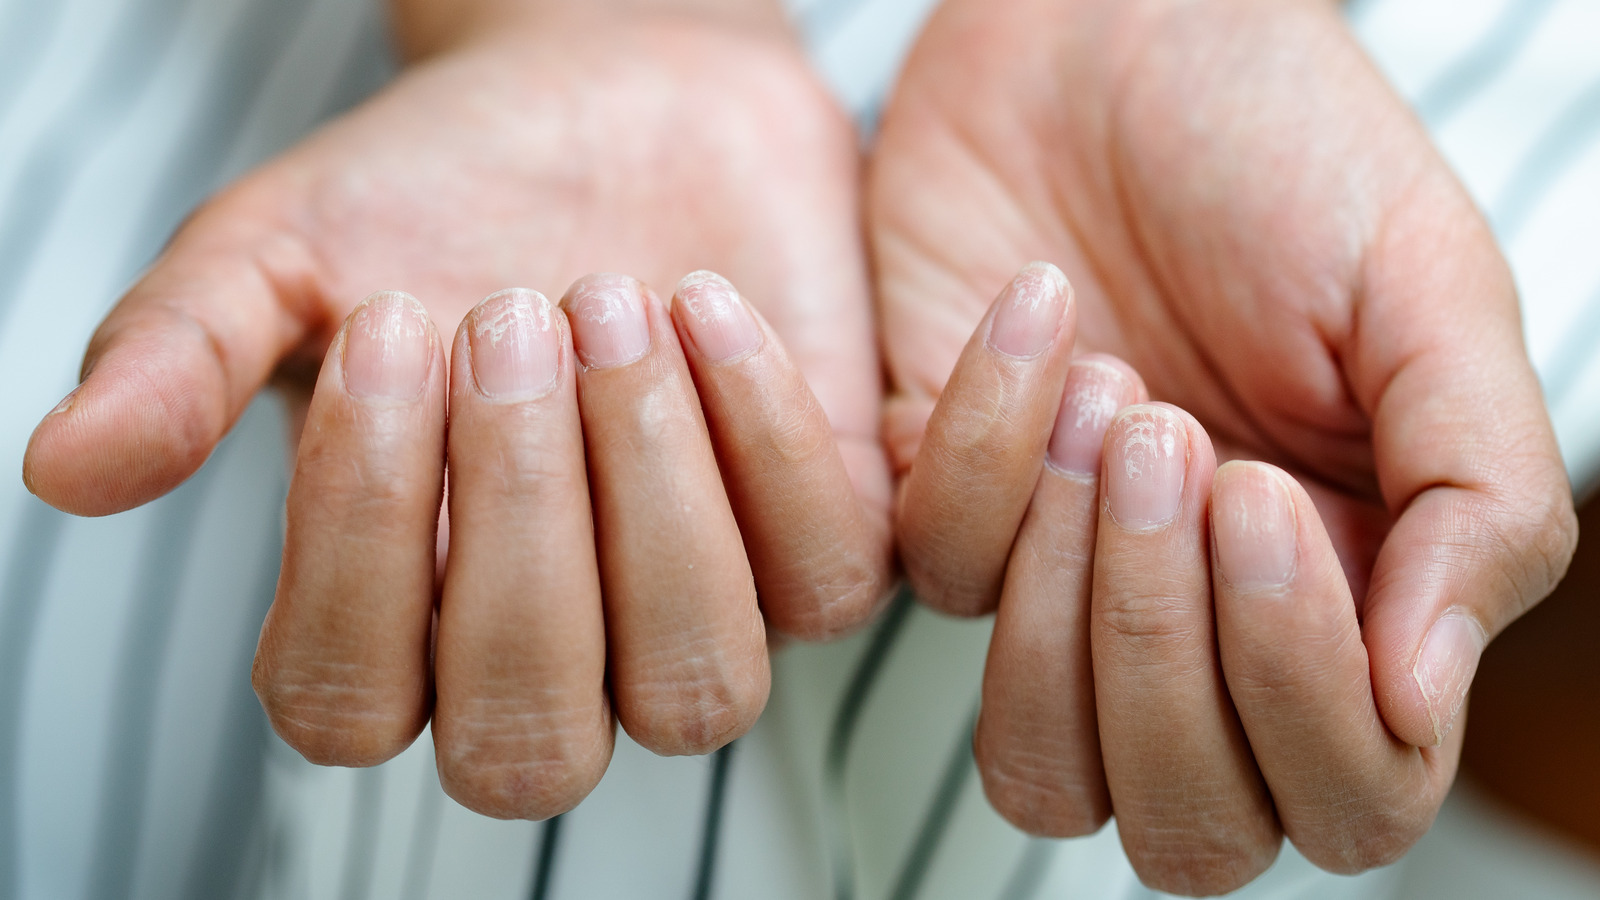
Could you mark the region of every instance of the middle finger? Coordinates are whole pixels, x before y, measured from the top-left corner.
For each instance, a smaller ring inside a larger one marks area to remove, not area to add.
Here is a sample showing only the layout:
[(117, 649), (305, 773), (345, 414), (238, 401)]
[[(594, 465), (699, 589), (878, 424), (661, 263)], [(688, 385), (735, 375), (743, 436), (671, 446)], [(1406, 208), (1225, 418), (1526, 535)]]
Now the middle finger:
[(660, 754), (708, 753), (749, 730), (764, 706), (770, 682), (764, 625), (758, 608), (753, 579), (683, 353), (662, 304), (653, 292), (631, 277), (606, 274), (589, 276), (574, 284), (562, 302), (571, 322), (579, 363), (579, 401), (589, 465), (614, 698), (618, 717), (634, 741)]
[(1151, 888), (1191, 895), (1220, 893), (1240, 887), (1270, 866), (1282, 841), (1273, 808), (1228, 695), (1217, 655), (1206, 531), (1208, 497), (1216, 463), (1209, 440), (1195, 419), (1166, 404), (1129, 406), (1112, 421), (1104, 447), (1101, 502), (1095, 556), (1091, 635), (1096, 701), (1107, 781), (1122, 840), (1135, 869)]

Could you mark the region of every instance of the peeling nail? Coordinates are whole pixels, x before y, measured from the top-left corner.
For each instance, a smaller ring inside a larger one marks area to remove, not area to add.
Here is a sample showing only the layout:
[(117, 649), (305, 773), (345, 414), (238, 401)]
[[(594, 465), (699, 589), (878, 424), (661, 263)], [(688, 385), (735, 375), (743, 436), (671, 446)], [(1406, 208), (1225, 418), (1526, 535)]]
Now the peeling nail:
[(370, 399), (409, 400), (420, 396), (427, 382), (432, 360), (430, 326), (426, 311), (415, 298), (401, 292), (380, 292), (365, 299), (352, 316), (346, 336), (343, 361), (346, 387), (353, 396)]

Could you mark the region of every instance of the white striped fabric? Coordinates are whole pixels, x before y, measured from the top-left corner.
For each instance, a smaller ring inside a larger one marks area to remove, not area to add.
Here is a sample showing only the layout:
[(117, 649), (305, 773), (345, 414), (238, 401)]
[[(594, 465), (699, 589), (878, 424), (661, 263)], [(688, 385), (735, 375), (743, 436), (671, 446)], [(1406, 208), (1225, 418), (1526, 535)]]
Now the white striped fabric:
[[(602, 786), (580, 809), (549, 824), (495, 822), (466, 812), (439, 792), (427, 737), (391, 764), (360, 772), (314, 768), (267, 734), (247, 681), (249, 657), (275, 574), (284, 476), (276, 408), (263, 400), (195, 481), (151, 507), (101, 521), (71, 520), (37, 504), (15, 480), (0, 483), (0, 899), (157, 898), (649, 898), (1145, 898), (1110, 830), (1075, 842), (1028, 841), (985, 807), (966, 749), (986, 637), (985, 625), (947, 621), (902, 604), (871, 632), (833, 646), (792, 648), (778, 658), (770, 710), (753, 733), (713, 759), (658, 759), (624, 740)], [(374, 0), (0, 0), (0, 384), (0, 471), (17, 471), (30, 427), (72, 383), (84, 342), (104, 310), (197, 200), (378, 85), (390, 68)], [(1591, 485), (1600, 469), (1600, 279), (1600, 137), (1600, 0), (1369, 0), (1352, 5), (1355, 28), (1402, 91), (1413, 99), (1503, 237), (1526, 298), (1528, 335), (1575, 479)], [(1530, 854), (1480, 837), (1491, 816), (1447, 809), (1444, 826), (1403, 866), (1351, 880), (1320, 874), (1291, 852), (1242, 897), (1505, 896), (1495, 873), (1528, 871)], [(928, 0), (809, 0), (794, 7), (828, 81), (868, 127), (929, 5)], [(1556, 853), (1536, 857), (1541, 872), (1567, 867), (1568, 880), (1540, 897), (1600, 895), (1600, 877)]]

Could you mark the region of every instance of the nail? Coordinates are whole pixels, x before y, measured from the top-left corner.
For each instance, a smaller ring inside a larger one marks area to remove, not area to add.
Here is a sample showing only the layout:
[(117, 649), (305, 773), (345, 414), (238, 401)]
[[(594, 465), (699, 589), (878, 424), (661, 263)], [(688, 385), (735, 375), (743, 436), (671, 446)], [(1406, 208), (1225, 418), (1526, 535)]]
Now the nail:
[(1001, 294), (991, 323), (988, 343), (995, 350), (1014, 357), (1032, 357), (1048, 349), (1059, 331), (1069, 302), (1071, 290), (1065, 275), (1054, 265), (1044, 262), (1033, 262), (1024, 267)]
[(474, 379), (480, 392), (488, 399), (503, 402), (532, 400), (547, 394), (557, 381), (561, 360), (560, 334), (553, 305), (540, 292), (523, 289), (512, 289), (493, 294), (478, 305), (469, 315), (468, 333)]
[(581, 362), (590, 368), (607, 368), (624, 366), (643, 357), (649, 348), (650, 340), (641, 284), (630, 277), (612, 274), (586, 276), (574, 285), (562, 302), (571, 315), (575, 350)]
[(46, 414), (43, 418), (47, 419), (67, 413), (72, 409), (82, 388), (81, 382), (77, 387), (73, 388), (59, 403)]
[(730, 360), (754, 350), (761, 344), (762, 336), (754, 318), (735, 288), (727, 280), (712, 272), (701, 270), (686, 276), (677, 287), (676, 296), (688, 313), (685, 319), (690, 338), (704, 356), (713, 361)]
[(1108, 433), (1107, 447), (1111, 454), (1105, 463), (1107, 504), (1111, 517), (1125, 529), (1138, 531), (1158, 528), (1173, 520), (1180, 509), (1187, 465), (1187, 433), (1182, 419), (1170, 410), (1160, 406), (1141, 405), (1127, 408), (1114, 419)]
[(1133, 400), (1135, 393), (1133, 385), (1125, 374), (1114, 366), (1091, 360), (1080, 360), (1073, 363), (1068, 372), (1063, 399), (1048, 447), (1047, 461), (1055, 468), (1063, 473), (1082, 478), (1094, 478), (1099, 475), (1105, 432), (1118, 411)]
[(1247, 592), (1284, 587), (1292, 580), (1296, 569), (1298, 539), (1296, 513), (1291, 494), (1281, 474), (1274, 468), (1261, 464), (1229, 462), (1218, 471), (1213, 495), (1216, 499), (1212, 512), (1217, 561), (1222, 579), (1237, 589)]
[(346, 388), (354, 396), (370, 399), (409, 400), (418, 398), (427, 382), (432, 362), (432, 347), (430, 321), (424, 308), (415, 298), (400, 292), (385, 291), (371, 295), (358, 306), (350, 322), (345, 339), (343, 363)]
[(1475, 619), (1461, 611), (1451, 611), (1442, 616), (1429, 630), (1423, 641), (1413, 673), (1425, 701), (1433, 730), (1435, 746), (1441, 745), (1458, 719), (1482, 653), (1487, 643), (1487, 635)]

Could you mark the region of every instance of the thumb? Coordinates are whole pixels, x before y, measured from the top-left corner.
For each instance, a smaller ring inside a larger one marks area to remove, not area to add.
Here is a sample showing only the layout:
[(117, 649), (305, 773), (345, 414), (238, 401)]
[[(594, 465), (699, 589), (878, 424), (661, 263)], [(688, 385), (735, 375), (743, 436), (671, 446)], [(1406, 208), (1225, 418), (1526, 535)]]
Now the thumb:
[(83, 366), (83, 381), (35, 428), (24, 459), (23, 478), (29, 490), (60, 510), (86, 516), (108, 515), (135, 507), (171, 491), (199, 468), (282, 358), (303, 341), (320, 316), (314, 255), (286, 230), (261, 227), (259, 220), (218, 204), (196, 215), (147, 274), (112, 310), (91, 340)]
[(1362, 373), (1378, 376), (1369, 382), (1375, 458), (1384, 499), (1397, 518), (1376, 560), (1362, 623), (1379, 706), (1391, 732), (1413, 746), (1439, 746), (1457, 722), (1485, 643), (1554, 589), (1571, 559), (1578, 536), (1572, 496), (1535, 375), (1525, 353), (1512, 278), (1480, 219), (1464, 208), (1446, 224), (1427, 211), (1451, 205), (1419, 203), (1394, 216), (1368, 274), (1362, 338), (1356, 354), (1372, 365), (1352, 379), (1361, 393)]

